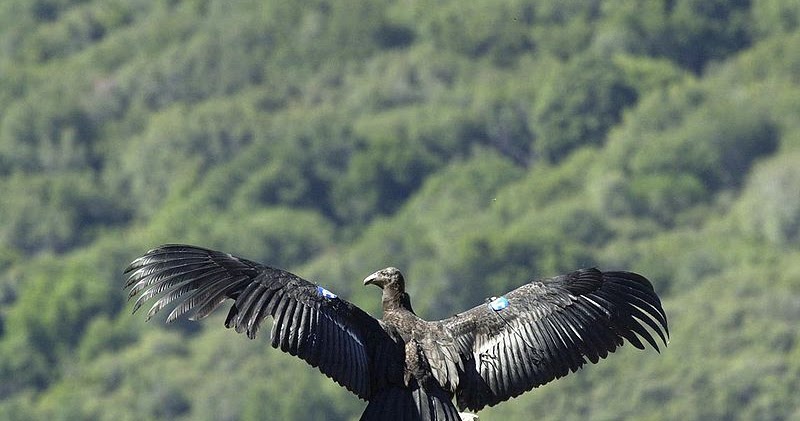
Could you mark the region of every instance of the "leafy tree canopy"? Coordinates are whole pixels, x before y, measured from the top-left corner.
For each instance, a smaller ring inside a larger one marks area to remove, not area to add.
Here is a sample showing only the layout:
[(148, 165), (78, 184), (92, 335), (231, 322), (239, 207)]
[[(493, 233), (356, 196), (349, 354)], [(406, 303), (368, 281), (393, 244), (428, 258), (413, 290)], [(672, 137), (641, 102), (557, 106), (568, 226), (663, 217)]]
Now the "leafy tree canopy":
[(224, 250), (303, 274), (378, 316), (378, 297), (358, 284), (365, 274), (390, 264), (404, 269), (417, 311), (427, 318), (445, 317), (529, 280), (585, 266), (639, 271), (652, 279), (670, 318), (672, 344), (660, 355), (621, 350), (615, 357), (481, 414), (484, 419), (789, 419), (798, 417), (800, 346), (797, 328), (800, 288), (800, 8), (796, 1), (620, 0), (480, 0), (472, 1), (304, 0), (295, 2), (254, 0), (6, 0), (0, 3), (0, 396), (0, 419), (137, 420), (141, 419), (246, 420), (262, 418), (348, 420), (360, 414), (362, 403), (299, 361), (223, 329), (219, 315), (201, 323), (147, 324), (128, 313), (120, 273), (130, 260), (159, 243), (188, 242)]

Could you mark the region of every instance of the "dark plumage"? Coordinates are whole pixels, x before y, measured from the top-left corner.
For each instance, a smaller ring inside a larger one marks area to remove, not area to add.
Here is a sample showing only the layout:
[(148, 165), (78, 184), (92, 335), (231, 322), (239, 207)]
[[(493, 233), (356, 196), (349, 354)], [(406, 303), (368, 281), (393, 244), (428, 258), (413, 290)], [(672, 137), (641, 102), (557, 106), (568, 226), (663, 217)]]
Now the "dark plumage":
[(301, 358), (361, 398), (369, 402), (361, 420), (460, 420), (452, 400), (454, 396), (459, 409), (482, 410), (579, 369), (587, 360), (596, 363), (626, 341), (643, 350), (644, 341), (659, 350), (653, 331), (665, 345), (668, 341), (668, 324), (659, 299), (646, 277), (630, 272), (602, 272), (596, 269), (584, 269), (549, 279), (532, 281), (500, 297), (449, 318), (431, 322), (420, 319), (413, 312), (402, 274), (395, 268), (385, 268), (365, 278), (364, 283), (382, 287), (383, 319), (378, 321), (354, 305), (293, 274), (221, 252), (185, 245), (165, 245), (149, 251), (126, 268), (130, 298), (137, 296), (134, 312), (149, 299), (158, 298), (148, 312), (148, 319), (168, 304), (177, 304), (167, 318), (168, 323), (190, 311), (192, 319), (203, 319), (228, 299), (234, 300), (224, 324), (253, 339), (265, 318), (272, 317), (271, 346)]

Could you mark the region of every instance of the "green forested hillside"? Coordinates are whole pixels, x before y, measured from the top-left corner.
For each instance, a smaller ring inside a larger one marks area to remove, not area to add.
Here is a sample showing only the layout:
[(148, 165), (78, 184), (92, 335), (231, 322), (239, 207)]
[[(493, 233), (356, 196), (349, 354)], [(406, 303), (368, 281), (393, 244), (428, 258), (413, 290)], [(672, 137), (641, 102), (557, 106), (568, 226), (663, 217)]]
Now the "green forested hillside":
[(671, 344), (662, 354), (624, 347), (607, 360), (480, 414), (484, 420), (659, 420), (800, 419), (800, 101), (800, 5), (794, 0), (475, 0), (471, 1), (313, 0), (4, 0), (0, 5), (0, 420), (356, 420), (365, 404), (300, 361), (269, 348), (263, 335), (254, 342), (223, 328), (220, 314), (203, 322), (147, 323), (126, 304), (121, 269), (149, 248), (165, 242), (185, 242), (221, 249), (292, 271), (319, 282), (379, 317), (378, 291), (359, 286), (365, 275), (390, 264), (405, 270), (417, 313), (426, 318), (444, 317), (535, 278), (588, 266), (639, 271), (652, 279), (670, 319)]

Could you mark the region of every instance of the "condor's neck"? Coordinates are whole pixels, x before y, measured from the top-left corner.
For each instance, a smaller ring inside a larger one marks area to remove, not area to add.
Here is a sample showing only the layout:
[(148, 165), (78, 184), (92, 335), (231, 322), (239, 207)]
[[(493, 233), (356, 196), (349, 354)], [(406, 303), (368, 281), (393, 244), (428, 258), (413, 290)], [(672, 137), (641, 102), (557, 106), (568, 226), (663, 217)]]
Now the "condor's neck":
[(402, 309), (414, 313), (414, 312), (411, 306), (410, 299), (407, 293), (395, 287), (386, 286), (383, 290), (382, 301), (382, 305), (384, 313), (388, 311), (396, 311)]

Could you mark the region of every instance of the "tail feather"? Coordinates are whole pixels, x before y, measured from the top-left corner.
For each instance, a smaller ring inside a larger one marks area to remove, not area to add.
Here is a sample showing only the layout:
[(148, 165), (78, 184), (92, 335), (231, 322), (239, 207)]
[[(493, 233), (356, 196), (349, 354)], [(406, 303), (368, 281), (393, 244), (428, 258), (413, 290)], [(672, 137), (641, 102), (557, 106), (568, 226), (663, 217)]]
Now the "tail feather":
[(440, 388), (429, 390), (419, 386), (415, 381), (407, 388), (396, 386), (391, 386), (375, 394), (371, 399), (360, 419), (362, 421), (461, 421), (460, 417), (448, 394)]

